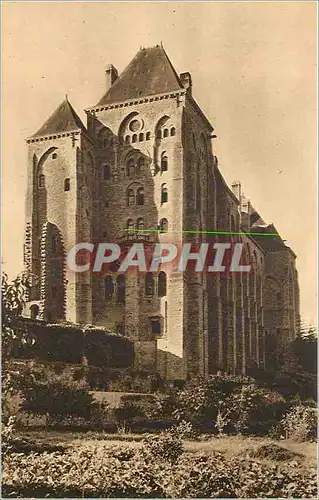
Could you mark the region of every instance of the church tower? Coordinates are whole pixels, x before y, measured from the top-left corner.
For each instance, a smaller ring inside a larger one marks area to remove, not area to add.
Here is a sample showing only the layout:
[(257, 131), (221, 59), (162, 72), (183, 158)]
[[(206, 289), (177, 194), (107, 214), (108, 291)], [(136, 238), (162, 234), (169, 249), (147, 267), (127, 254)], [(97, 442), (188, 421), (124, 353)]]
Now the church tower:
[(29, 293), (27, 308), (31, 317), (43, 319), (52, 322), (67, 320), (78, 323), (90, 323), (92, 318), (91, 281), (89, 273), (76, 275), (66, 268), (66, 253), (77, 242), (90, 240), (91, 236), (92, 198), (91, 193), (94, 174), (94, 159), (92, 143), (82, 122), (66, 98), (35, 135), (27, 139), (28, 149), (28, 178), (26, 202), (26, 219), (24, 252), (25, 268), (35, 276), (32, 288)]
[[(213, 129), (192, 97), (192, 81), (189, 73), (177, 74), (163, 48), (157, 46), (140, 50), (120, 76), (112, 64), (108, 66), (106, 72), (107, 89), (105, 94), (95, 106), (86, 110), (88, 118), (88, 130), (96, 145), (96, 165), (99, 184), (93, 224), (96, 238), (130, 244), (135, 241), (173, 243), (180, 245), (185, 241), (184, 229), (204, 229), (213, 222), (214, 214), (207, 202), (208, 196), (213, 197), (211, 176), (212, 172), (210, 136)], [(164, 378), (183, 379), (189, 374), (204, 374), (207, 369), (207, 284), (204, 277), (198, 273), (189, 274), (177, 271), (168, 273), (160, 269), (155, 273), (123, 275), (112, 273), (93, 278), (93, 321), (134, 337), (136, 367), (158, 371)], [(203, 240), (197, 237), (197, 243)]]

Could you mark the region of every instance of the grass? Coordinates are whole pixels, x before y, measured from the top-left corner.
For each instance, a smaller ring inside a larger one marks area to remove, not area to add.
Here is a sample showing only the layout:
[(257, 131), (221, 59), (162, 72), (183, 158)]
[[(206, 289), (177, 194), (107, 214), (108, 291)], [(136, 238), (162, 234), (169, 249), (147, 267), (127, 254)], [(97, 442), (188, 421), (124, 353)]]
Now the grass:
[[(295, 459), (301, 468), (316, 467), (317, 451), (317, 447), (316, 443), (308, 442), (299, 443), (288, 440), (283, 440), (277, 441), (273, 439), (265, 437), (243, 436), (224, 436), (222, 437), (211, 437), (206, 440), (200, 438), (192, 440), (184, 440), (185, 451), (189, 453), (204, 452), (208, 453), (213, 451), (222, 453), (231, 458), (245, 455), (249, 450), (253, 450), (263, 445), (270, 444), (275, 444), (287, 449), (301, 456)], [(82, 444), (93, 444), (106, 448), (123, 445), (131, 447), (135, 449), (140, 447), (146, 435), (129, 433), (123, 434), (111, 434), (100, 432), (89, 432), (85, 433), (75, 432), (48, 431), (47, 435), (43, 430), (31, 430), (18, 433), (20, 437), (33, 440), (40, 444), (42, 442), (47, 444), (62, 445), (76, 447)], [(263, 462), (274, 462), (273, 458), (262, 459)]]

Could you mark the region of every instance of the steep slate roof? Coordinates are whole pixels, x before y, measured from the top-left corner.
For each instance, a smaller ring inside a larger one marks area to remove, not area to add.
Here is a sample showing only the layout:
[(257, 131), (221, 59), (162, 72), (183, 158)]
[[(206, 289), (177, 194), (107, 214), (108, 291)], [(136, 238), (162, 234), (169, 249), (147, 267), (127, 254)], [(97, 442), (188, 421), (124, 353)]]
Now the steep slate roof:
[(65, 99), (54, 112), (44, 124), (32, 137), (39, 137), (44, 136), (81, 129), (81, 130), (86, 131), (86, 129), (81, 120), (75, 111), (70, 103), (66, 97)]
[(255, 235), (251, 235), (256, 242), (265, 250), (281, 250), (284, 248), (290, 248), (287, 247), (273, 224), (270, 224), (266, 226), (253, 226), (248, 230), (252, 233), (265, 233), (276, 234), (276, 236), (262, 236), (257, 234)]
[(154, 47), (141, 49), (98, 103), (96, 106), (117, 102), (158, 94), (179, 90), (183, 88), (182, 84), (165, 51), (160, 45)]

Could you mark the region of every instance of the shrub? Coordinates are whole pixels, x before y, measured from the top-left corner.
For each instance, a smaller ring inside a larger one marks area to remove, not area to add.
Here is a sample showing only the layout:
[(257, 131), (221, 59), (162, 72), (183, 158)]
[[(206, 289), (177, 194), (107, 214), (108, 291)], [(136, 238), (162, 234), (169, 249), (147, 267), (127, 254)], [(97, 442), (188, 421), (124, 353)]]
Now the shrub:
[(158, 460), (156, 459), (167, 461), (172, 464), (176, 463), (183, 452), (183, 446), (181, 438), (176, 432), (174, 433), (167, 431), (154, 436), (149, 436), (144, 440), (143, 447), (142, 451), (145, 453), (146, 457), (149, 456), (153, 459)]
[(277, 427), (277, 433), (282, 434), (283, 432), (286, 438), (291, 438), (299, 442), (311, 440), (315, 439), (317, 435), (317, 409), (303, 405), (296, 405), (287, 412)]
[(215, 429), (220, 434), (227, 432), (235, 432), (240, 434), (249, 433), (265, 434), (275, 422), (280, 419), (287, 406), (282, 396), (276, 392), (258, 387), (254, 380), (246, 377), (238, 377), (222, 375), (212, 376), (205, 380), (193, 383), (178, 393), (175, 399), (176, 409), (173, 413), (176, 417), (192, 423), (195, 428), (202, 429), (206, 428)]
[(74, 380), (73, 376), (69, 373), (63, 372), (59, 374), (47, 367), (35, 367), (31, 364), (29, 370), (25, 375), (24, 381), (21, 389), (24, 399), (21, 407), (25, 412), (36, 415), (45, 415), (47, 424), (70, 424), (74, 425), (80, 418), (80, 422), (87, 421), (93, 422), (97, 425), (101, 423), (105, 407), (94, 400), (93, 396), (88, 390), (86, 383), (82, 380)]

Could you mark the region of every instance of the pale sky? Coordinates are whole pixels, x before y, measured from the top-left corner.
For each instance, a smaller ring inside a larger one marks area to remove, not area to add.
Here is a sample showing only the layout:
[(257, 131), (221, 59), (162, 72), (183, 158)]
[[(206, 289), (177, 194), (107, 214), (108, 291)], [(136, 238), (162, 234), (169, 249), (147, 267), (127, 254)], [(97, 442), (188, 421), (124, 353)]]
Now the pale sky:
[(35, 132), (68, 94), (70, 101), (84, 121), (83, 109), (95, 104), (104, 93), (104, 69), (110, 62), (121, 72), (142, 46), (152, 46), (161, 42), (178, 72), (190, 71), (193, 77), (193, 95), (216, 130), (215, 151), (223, 174), (229, 184), (234, 180), (241, 180), (246, 195), (267, 222), (272, 222), (297, 255), (297, 266), (300, 277), (302, 319), (307, 323), (316, 323), (317, 241), (316, 220), (316, 2), (214, 3), (162, 3), (34, 2), (2, 3), (2, 196), (2, 228), (4, 269), (13, 277), (21, 270), (24, 226), (24, 199), (26, 186), (27, 156), (25, 138)]

